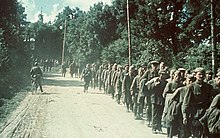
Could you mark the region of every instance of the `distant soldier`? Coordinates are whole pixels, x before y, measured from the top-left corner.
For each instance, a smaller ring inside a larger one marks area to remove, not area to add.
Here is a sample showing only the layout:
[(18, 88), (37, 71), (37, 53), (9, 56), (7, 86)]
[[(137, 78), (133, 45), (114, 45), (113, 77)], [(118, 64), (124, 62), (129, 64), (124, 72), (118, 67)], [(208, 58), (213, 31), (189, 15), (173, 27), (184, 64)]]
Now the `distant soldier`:
[(39, 85), (41, 92), (43, 92), (41, 81), (41, 78), (43, 74), (42, 71), (38, 65), (38, 64), (39, 63), (35, 62), (33, 67), (32, 67), (30, 72), (31, 76), (32, 79), (36, 81), (34, 82), (38, 84), (36, 85)]
[(112, 64), (109, 63), (105, 74), (105, 78), (103, 79), (105, 79), (105, 83), (106, 91), (105, 90), (106, 94), (110, 94), (109, 91), (110, 93), (109, 88), (110, 84), (109, 86), (110, 82), (110, 78), (112, 77), (110, 77), (112, 69)]
[(49, 71), (49, 59), (46, 59), (45, 64), (46, 62), (46, 71)]
[(139, 87), (141, 80), (141, 78), (144, 73), (144, 70), (141, 66), (138, 70), (138, 75), (134, 76), (136, 77), (134, 78), (130, 88), (131, 90), (132, 100), (134, 105), (133, 106), (133, 112), (136, 120), (137, 119), (141, 119), (139, 114), (138, 113), (138, 95), (140, 90), (138, 89), (141, 87)]
[(211, 93), (212, 87), (211, 85), (204, 82), (205, 76), (205, 70), (202, 68), (197, 68), (196, 67), (195, 72), (196, 81), (189, 86), (188, 87), (186, 91), (186, 94), (184, 98), (182, 108), (183, 120), (183, 124), (187, 124), (188, 123), (191, 128), (193, 136), (193, 137), (200, 138), (202, 134), (203, 130), (203, 128), (199, 120), (205, 113), (206, 109), (208, 109), (209, 106), (211, 101)]
[(213, 72), (211, 70), (207, 70), (206, 73), (205, 79), (204, 82), (207, 82), (209, 84), (214, 85), (214, 81), (212, 77), (213, 77)]
[(76, 61), (75, 63), (74, 72), (75, 73), (75, 77), (78, 78), (80, 77), (79, 69), (79, 65)]
[(186, 79), (186, 75), (185, 77), (186, 71), (186, 69), (184, 68), (178, 68), (178, 71), (180, 71), (181, 76), (180, 74), (181, 79), (181, 83), (185, 83), (184, 82)]
[(51, 71), (53, 66), (54, 66), (53, 61), (53, 59), (50, 59), (49, 62), (49, 71)]
[(103, 70), (103, 65), (100, 65), (98, 70), (97, 71), (96, 76), (98, 83), (99, 90), (101, 91), (103, 84), (102, 74)]
[[(109, 64), (109, 69), (107, 75), (108, 73), (107, 80), (107, 93), (112, 95), (114, 93), (114, 89), (112, 83), (113, 76), (114, 70), (113, 71), (114, 66), (111, 64)], [(114, 97), (115, 96), (111, 97), (114, 98)]]
[(101, 76), (103, 83), (103, 85), (104, 93), (107, 94), (107, 90), (108, 86), (107, 88), (107, 83), (108, 69), (108, 65), (106, 65), (108, 64), (104, 65), (104, 68)]
[(109, 75), (110, 79), (109, 77), (110, 84), (109, 82), (109, 92), (107, 93), (111, 94), (112, 98), (113, 99), (114, 99), (115, 93), (116, 78), (117, 64), (115, 63), (112, 67), (112, 68)]
[(74, 72), (75, 62), (73, 60), (69, 67), (69, 69), (71, 77), (73, 77)]
[(130, 109), (131, 111), (133, 110), (132, 107), (133, 109), (132, 104), (132, 98), (130, 89), (132, 82), (134, 78), (134, 66), (130, 66), (129, 68), (129, 72), (126, 74), (125, 74), (122, 84), (122, 91), (124, 95), (123, 99), (125, 104), (126, 104), (127, 109), (128, 113)]
[(94, 89), (98, 86), (98, 79), (96, 74), (97, 72), (97, 66), (94, 62), (94, 64), (92, 64), (91, 71), (92, 71), (92, 75), (91, 88), (95, 88)]
[(89, 63), (88, 65), (87, 63), (86, 68), (84, 68), (82, 72), (82, 76), (81, 79), (84, 79), (84, 92), (88, 92), (89, 83), (91, 82), (92, 78), (92, 73), (91, 68)]
[(117, 70), (116, 77), (116, 100), (119, 105), (120, 103), (120, 102), (122, 94), (122, 89), (123, 75), (122, 76), (123, 67), (119, 65)]
[(63, 77), (65, 77), (67, 70), (67, 66), (65, 62), (61, 65), (61, 73)]
[(177, 69), (171, 69), (169, 73), (169, 78), (166, 80), (169, 82), (173, 80), (176, 70)]

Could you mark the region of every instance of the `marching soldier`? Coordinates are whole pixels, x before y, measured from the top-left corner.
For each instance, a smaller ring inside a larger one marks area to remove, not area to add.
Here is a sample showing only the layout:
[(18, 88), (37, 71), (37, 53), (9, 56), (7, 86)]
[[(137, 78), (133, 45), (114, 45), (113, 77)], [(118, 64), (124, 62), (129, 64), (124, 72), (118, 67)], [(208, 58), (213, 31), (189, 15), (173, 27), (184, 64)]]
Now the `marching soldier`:
[[(150, 63), (151, 67), (148, 71), (147, 69), (146, 71), (142, 77), (142, 78), (146, 78), (147, 80), (148, 81), (155, 77), (158, 77), (159, 76), (158, 72), (158, 68), (159, 62), (157, 61), (151, 61)], [(145, 98), (146, 102), (146, 115), (148, 123), (148, 126), (152, 125), (151, 124), (152, 117), (152, 113), (151, 94), (150, 92), (146, 92), (146, 98), (145, 96), (146, 100)]]
[(84, 92), (88, 92), (89, 83), (91, 82), (92, 78), (92, 73), (91, 68), (89, 63), (88, 65), (87, 63), (86, 68), (83, 69), (82, 74), (82, 78), (80, 79), (84, 79)]
[(133, 106), (133, 110), (135, 118), (136, 119), (140, 119), (140, 115), (138, 115), (138, 101), (139, 87), (140, 89), (139, 85), (141, 80), (142, 75), (144, 74), (144, 71), (141, 66), (138, 71), (138, 74), (134, 79), (131, 85), (131, 89), (130, 87), (131, 91), (132, 99), (134, 105)]
[(159, 77), (156, 77), (147, 82), (146, 84), (148, 88), (151, 92), (152, 93), (151, 95), (152, 113), (152, 131), (153, 133), (157, 133), (158, 130), (160, 134), (161, 132), (162, 134), (162, 130), (161, 121), (163, 112), (164, 104), (165, 100), (163, 96), (162, 97), (164, 89), (167, 83), (166, 79), (167, 75), (166, 72), (162, 71), (159, 72)]
[(133, 81), (134, 77), (134, 66), (130, 66), (129, 68), (129, 72), (126, 74), (125, 74), (122, 84), (122, 91), (124, 95), (124, 102), (126, 105), (128, 113), (130, 111), (128, 110), (133, 110), (132, 107), (132, 98), (130, 89), (132, 81)]
[(118, 104), (120, 104), (120, 100), (122, 95), (122, 89), (123, 75), (122, 76), (123, 71), (123, 67), (119, 65), (117, 70), (116, 77), (116, 100)]
[(193, 137), (200, 138), (202, 134), (203, 130), (203, 128), (199, 120), (205, 113), (206, 109), (208, 109), (209, 106), (211, 101), (211, 94), (212, 86), (209, 84), (204, 82), (205, 76), (205, 70), (202, 68), (197, 68), (196, 67), (195, 72), (196, 81), (189, 86), (188, 87), (186, 91), (186, 94), (184, 98), (182, 108), (183, 120), (183, 124), (187, 125), (186, 124), (188, 123), (190, 127), (191, 125), (191, 129), (193, 136)]

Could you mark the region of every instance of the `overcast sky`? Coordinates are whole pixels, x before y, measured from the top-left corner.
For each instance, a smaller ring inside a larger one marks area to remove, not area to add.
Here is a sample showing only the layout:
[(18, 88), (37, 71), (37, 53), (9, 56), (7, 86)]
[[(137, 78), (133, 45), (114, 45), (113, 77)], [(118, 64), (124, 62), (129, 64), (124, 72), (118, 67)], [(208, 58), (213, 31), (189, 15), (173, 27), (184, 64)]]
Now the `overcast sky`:
[(63, 10), (64, 7), (68, 6), (71, 8), (78, 7), (82, 10), (84, 11), (88, 11), (90, 6), (93, 6), (94, 4), (102, 1), (104, 4), (108, 4), (111, 5), (111, 1), (113, 0), (20, 0), (23, 6), (24, 8), (25, 6), (25, 11), (27, 15), (27, 20), (32, 22), (36, 22), (38, 19), (38, 15), (39, 15), (41, 11), (41, 6), (44, 17), (44, 22), (53, 21), (56, 15)]

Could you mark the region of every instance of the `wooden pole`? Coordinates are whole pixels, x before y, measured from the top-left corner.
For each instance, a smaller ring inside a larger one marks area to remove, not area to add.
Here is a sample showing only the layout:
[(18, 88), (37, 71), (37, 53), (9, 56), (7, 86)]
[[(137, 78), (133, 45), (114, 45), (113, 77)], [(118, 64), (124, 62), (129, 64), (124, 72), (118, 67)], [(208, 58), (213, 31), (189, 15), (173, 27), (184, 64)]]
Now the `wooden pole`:
[(216, 63), (217, 58), (217, 54), (216, 51), (217, 53), (216, 45), (216, 41), (215, 34), (216, 36), (215, 31), (216, 28), (215, 23), (215, 18), (216, 20), (214, 10), (214, 5), (213, 1), (215, 0), (211, 0), (211, 33), (212, 49), (212, 69), (214, 76), (215, 77), (217, 70), (217, 61)]
[(64, 62), (65, 53), (65, 49), (66, 37), (66, 28), (67, 20), (65, 20), (64, 29), (64, 35), (63, 42), (62, 55), (62, 66)]
[(129, 15), (130, 17), (129, 12), (129, 1), (127, 0), (127, 18), (128, 32), (128, 50), (129, 54), (128, 52), (129, 56), (129, 60), (128, 58), (129, 62), (129, 66), (131, 66), (132, 62), (131, 64), (131, 40), (130, 27), (130, 19)]

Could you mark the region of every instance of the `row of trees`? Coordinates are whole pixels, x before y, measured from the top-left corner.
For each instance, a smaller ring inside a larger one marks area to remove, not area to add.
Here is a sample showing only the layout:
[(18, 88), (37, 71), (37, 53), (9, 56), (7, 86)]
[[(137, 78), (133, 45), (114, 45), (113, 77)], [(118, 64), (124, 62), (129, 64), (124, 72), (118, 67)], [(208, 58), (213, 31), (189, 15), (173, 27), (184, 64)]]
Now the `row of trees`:
[(24, 14), (25, 8), (16, 0), (0, 0), (0, 55), (0, 105), (3, 103), (2, 98), (11, 98), (20, 87), (25, 85), (28, 82), (27, 75), (29, 75), (30, 63), (30, 53), (28, 48), (24, 40), (25, 38), (24, 34), (25, 32), (25, 27), (27, 24), (26, 19), (26, 15)]
[[(202, 66), (211, 69), (211, 58), (212, 54), (211, 39), (211, 2), (206, 0), (199, 1), (189, 0), (137, 0), (129, 1), (130, 16), (132, 57), (132, 63), (137, 64), (154, 60), (166, 61), (168, 65), (176, 67), (183, 67), (192, 69), (196, 66)], [(114, 0), (110, 6), (102, 3), (98, 3), (92, 6), (88, 12), (84, 12), (77, 8), (66, 7), (57, 17), (55, 24), (59, 26), (67, 19), (67, 50), (71, 59), (86, 62), (105, 62), (128, 63), (127, 23), (126, 12), (126, 1)], [(219, 42), (219, 28), (220, 22), (219, 17), (220, 1), (214, 0), (214, 10), (216, 31), (215, 36), (216, 41)], [(217, 58), (219, 62), (219, 52)]]

